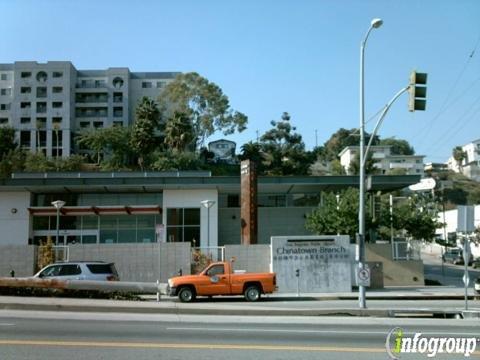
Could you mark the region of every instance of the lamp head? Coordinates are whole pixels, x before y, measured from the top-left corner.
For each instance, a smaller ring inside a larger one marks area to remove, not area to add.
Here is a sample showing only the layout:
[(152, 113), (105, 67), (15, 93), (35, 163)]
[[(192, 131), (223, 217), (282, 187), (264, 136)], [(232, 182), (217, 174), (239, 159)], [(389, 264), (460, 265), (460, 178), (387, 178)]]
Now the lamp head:
[(379, 28), (383, 23), (382, 19), (376, 18), (371, 21), (371, 26), (374, 28)]

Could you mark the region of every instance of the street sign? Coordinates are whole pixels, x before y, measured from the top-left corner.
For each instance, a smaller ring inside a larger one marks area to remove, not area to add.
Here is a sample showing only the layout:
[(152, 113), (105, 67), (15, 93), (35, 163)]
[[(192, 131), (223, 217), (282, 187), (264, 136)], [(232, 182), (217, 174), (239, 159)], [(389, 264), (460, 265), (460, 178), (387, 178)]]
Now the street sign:
[(466, 274), (462, 277), (463, 283), (466, 284), (464, 285), (468, 287), (469, 285), (469, 283), (470, 279), (468, 274)]
[(420, 182), (409, 186), (409, 189), (412, 191), (423, 191), (430, 190), (434, 189), (436, 185), (436, 181), (432, 178), (425, 178), (420, 180)]
[(474, 231), (475, 230), (474, 221), (474, 206), (457, 206), (457, 232), (469, 233)]
[(357, 268), (357, 285), (359, 286), (363, 286), (367, 287), (370, 286), (370, 279), (371, 277), (370, 270), (366, 264), (365, 264), (363, 268)]

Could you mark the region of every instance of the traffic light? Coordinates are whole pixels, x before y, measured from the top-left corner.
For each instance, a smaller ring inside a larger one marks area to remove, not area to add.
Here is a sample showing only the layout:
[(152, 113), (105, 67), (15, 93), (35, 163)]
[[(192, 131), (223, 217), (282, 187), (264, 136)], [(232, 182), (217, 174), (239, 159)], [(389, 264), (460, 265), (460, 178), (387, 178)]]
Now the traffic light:
[(409, 111), (413, 112), (414, 111), (419, 110), (424, 111), (426, 108), (426, 100), (427, 86), (426, 88), (427, 80), (427, 73), (417, 73), (416, 71), (412, 71), (410, 78), (410, 86), (409, 91), (410, 95), (409, 102)]

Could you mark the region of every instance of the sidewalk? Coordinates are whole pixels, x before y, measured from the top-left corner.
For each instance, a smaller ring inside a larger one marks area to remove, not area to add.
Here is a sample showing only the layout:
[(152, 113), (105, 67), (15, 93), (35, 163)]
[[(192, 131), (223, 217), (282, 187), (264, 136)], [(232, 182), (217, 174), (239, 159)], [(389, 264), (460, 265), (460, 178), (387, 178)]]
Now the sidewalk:
[[(0, 310), (60, 311), (89, 312), (142, 313), (171, 314), (277, 316), (331, 316), (335, 315), (352, 316), (371, 316), (384, 317), (411, 316), (454, 317), (458, 315), (480, 317), (480, 300), (469, 300), (469, 306), (470, 312), (464, 313), (463, 289), (457, 288), (436, 287), (420, 288), (390, 288), (374, 291), (367, 291), (367, 309), (358, 309), (357, 293), (311, 294), (297, 297), (296, 294), (277, 294), (263, 297), (261, 301), (253, 303), (247, 302), (240, 297), (229, 297), (199, 298), (196, 302), (187, 304), (179, 302), (176, 298), (162, 296), (160, 302), (156, 302), (155, 298), (150, 296), (144, 296), (145, 301), (137, 301), (40, 297), (22, 297), (0, 296)], [(470, 289), (470, 296), (474, 292)]]

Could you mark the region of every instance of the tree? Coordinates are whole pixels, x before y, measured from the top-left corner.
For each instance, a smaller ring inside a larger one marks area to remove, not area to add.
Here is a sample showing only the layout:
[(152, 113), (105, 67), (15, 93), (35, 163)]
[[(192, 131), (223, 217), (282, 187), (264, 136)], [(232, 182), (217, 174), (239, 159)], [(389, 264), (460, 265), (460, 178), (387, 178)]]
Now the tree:
[(163, 152), (156, 153), (155, 160), (152, 165), (152, 169), (158, 171), (170, 171), (193, 170), (200, 170), (202, 167), (202, 163), (197, 154), (193, 152), (185, 151), (167, 150)]
[[(325, 142), (324, 147), (324, 155), (325, 159), (331, 161), (337, 159), (339, 154), (345, 147), (350, 146), (359, 146), (360, 138), (358, 129), (352, 129), (348, 130), (343, 128), (341, 128), (336, 132)], [(375, 136), (374, 140), (372, 141), (372, 145), (377, 145), (379, 141), (378, 136)], [(371, 135), (365, 132), (365, 140), (367, 144)]]
[(132, 155), (132, 150), (125, 144), (129, 143), (131, 132), (130, 128), (126, 128), (119, 126), (84, 131), (77, 136), (77, 144), (87, 150), (91, 150), (95, 152), (97, 160), (97, 164), (101, 164), (107, 168), (120, 168), (125, 166), (129, 163), (129, 159)]
[[(324, 193), (323, 200), (319, 205), (312, 213), (308, 214), (305, 225), (307, 229), (317, 234), (332, 235), (341, 234), (345, 234), (349, 235), (351, 239), (355, 239), (355, 235), (358, 231), (358, 190), (353, 188), (349, 188), (337, 194), (331, 192), (329, 193)], [(337, 203), (337, 195), (338, 195), (338, 202)]]
[(12, 127), (7, 126), (3, 127), (4, 126), (0, 127), (0, 160), (11, 151), (15, 150), (17, 148), (17, 144), (15, 140), (15, 129)]
[(136, 111), (136, 119), (133, 126), (129, 143), (136, 155), (138, 160), (138, 164), (143, 172), (145, 165), (145, 158), (150, 152), (154, 150), (157, 141), (156, 132), (160, 122), (160, 112), (155, 102), (147, 97), (143, 97), (137, 106)]
[(414, 155), (415, 153), (414, 149), (408, 142), (408, 141), (400, 139), (396, 139), (393, 137), (392, 137), (380, 140), (378, 145), (385, 146), (391, 146), (391, 154), (394, 155)]
[(466, 153), (461, 146), (456, 146), (452, 151), (452, 155), (454, 159), (457, 163), (460, 171), (462, 171), (463, 165), (463, 159), (464, 161), (467, 157), (467, 155)]
[[(373, 153), (369, 151), (365, 164), (365, 174), (370, 175), (374, 174), (378, 174), (380, 171), (375, 165), (376, 161), (373, 157)], [(357, 153), (354, 158), (351, 162), (348, 169), (348, 174), (351, 175), (358, 175), (360, 171), (360, 155), (361, 154)]]
[(183, 113), (179, 112), (174, 112), (171, 118), (166, 121), (164, 135), (164, 142), (170, 149), (174, 149), (180, 151), (184, 151), (191, 145), (194, 140), (195, 134), (194, 136), (193, 127), (187, 115)]
[(206, 139), (217, 131), (222, 131), (224, 135), (229, 135), (236, 131), (240, 132), (245, 130), (248, 119), (243, 113), (234, 110), (230, 108), (228, 97), (222, 91), (219, 86), (202, 77), (197, 73), (193, 72), (178, 75), (175, 80), (169, 83), (165, 88), (160, 95), (159, 100), (162, 110), (166, 114), (166, 118), (170, 118), (175, 112), (183, 113), (189, 118), (193, 127), (195, 148), (204, 144)]
[(305, 147), (301, 135), (294, 132), (297, 129), (290, 124), (290, 115), (286, 112), (284, 112), (280, 121), (271, 121), (273, 128), (260, 137), (260, 143), (264, 157), (263, 164), (266, 175), (306, 175), (312, 162), (305, 151)]
[(6, 153), (0, 161), (0, 177), (5, 178), (10, 177), (13, 172), (20, 172), (24, 171), (26, 153), (22, 150), (18, 148), (9, 151), (7, 154)]
[(261, 147), (259, 143), (250, 141), (251, 142), (246, 143), (241, 146), (241, 152), (240, 157), (239, 155), (240, 160), (250, 160), (256, 163), (257, 165), (261, 163), (262, 159), (263, 159), (261, 151)]

